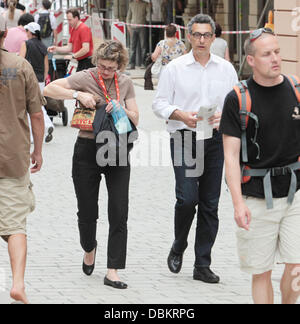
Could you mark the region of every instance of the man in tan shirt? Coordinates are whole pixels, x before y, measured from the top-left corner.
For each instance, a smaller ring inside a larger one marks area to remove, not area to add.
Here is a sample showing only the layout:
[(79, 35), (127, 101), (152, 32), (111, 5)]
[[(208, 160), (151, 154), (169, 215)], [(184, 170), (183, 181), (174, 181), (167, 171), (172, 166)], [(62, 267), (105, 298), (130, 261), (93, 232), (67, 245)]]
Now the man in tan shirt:
[[(24, 303), (28, 303), (27, 297), (25, 293), (24, 278), (27, 252), (26, 221), (27, 215), (33, 211), (35, 204), (29, 172), (30, 158), (33, 164), (30, 173), (37, 173), (42, 167), (42, 147), (44, 132), (44, 121), (41, 107), (44, 101), (41, 95), (37, 79), (31, 66), (26, 60), (4, 50), (3, 45), (7, 32), (5, 20), (0, 16), (0, 140), (0, 237), (8, 243), (8, 250), (10, 258), (13, 277), (13, 285), (10, 294), (13, 299)], [(30, 135), (27, 112), (30, 116), (34, 140), (34, 150), (30, 157)]]
[[(143, 64), (145, 59), (146, 54), (145, 33), (145, 27), (130, 27), (129, 25), (128, 29), (131, 37), (131, 50), (130, 65), (130, 69), (135, 69), (136, 61), (137, 48), (140, 43), (141, 51), (141, 56), (139, 61)], [(150, 12), (150, 8), (149, 4), (141, 0), (135, 0), (130, 3), (128, 12), (126, 22), (130, 24), (134, 24), (145, 25), (146, 21), (147, 14)]]

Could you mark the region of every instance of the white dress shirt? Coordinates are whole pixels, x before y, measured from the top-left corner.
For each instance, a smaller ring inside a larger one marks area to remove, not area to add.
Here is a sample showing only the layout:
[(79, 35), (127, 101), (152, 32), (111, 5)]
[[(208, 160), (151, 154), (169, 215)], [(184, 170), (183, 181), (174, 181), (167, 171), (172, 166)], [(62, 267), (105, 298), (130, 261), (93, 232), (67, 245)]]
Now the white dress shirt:
[(169, 120), (170, 117), (175, 110), (179, 110), (189, 112), (198, 112), (201, 106), (207, 107), (214, 105), (218, 106), (217, 111), (222, 112), (223, 107), (226, 96), (238, 82), (238, 77), (233, 65), (229, 62), (215, 55), (211, 54), (210, 60), (205, 67), (196, 61), (192, 50), (191, 52), (174, 60), (168, 64), (160, 77), (157, 93), (153, 103), (153, 111), (159, 117), (168, 121), (167, 131), (173, 133), (179, 130), (185, 129), (196, 130), (190, 128), (181, 121)]

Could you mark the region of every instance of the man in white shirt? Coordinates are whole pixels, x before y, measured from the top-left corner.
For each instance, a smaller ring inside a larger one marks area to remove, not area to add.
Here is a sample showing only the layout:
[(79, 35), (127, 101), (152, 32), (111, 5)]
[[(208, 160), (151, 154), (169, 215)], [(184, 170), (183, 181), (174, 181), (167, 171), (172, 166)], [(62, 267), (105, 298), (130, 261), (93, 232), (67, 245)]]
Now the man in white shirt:
[[(174, 60), (168, 64), (160, 79), (157, 94), (153, 104), (154, 113), (159, 117), (165, 119), (168, 123), (167, 129), (171, 134), (171, 152), (174, 168), (176, 183), (176, 194), (177, 202), (175, 208), (175, 240), (168, 258), (168, 265), (171, 272), (179, 273), (182, 267), (183, 255), (188, 245), (187, 241), (190, 229), (198, 206), (195, 251), (196, 258), (194, 268), (194, 279), (210, 283), (218, 283), (221, 279), (210, 270), (211, 260), (211, 251), (217, 235), (219, 223), (218, 216), (218, 207), (221, 188), (224, 159), (222, 136), (218, 131), (223, 106), (226, 95), (238, 81), (237, 74), (231, 63), (210, 53), (210, 47), (215, 38), (215, 23), (209, 16), (200, 14), (194, 17), (188, 25), (189, 33), (188, 38), (192, 46), (192, 51), (188, 54)], [(208, 121), (214, 128), (212, 137), (198, 142), (196, 136), (197, 124), (201, 119), (197, 117), (200, 107), (217, 106), (217, 113)], [(197, 159), (193, 167), (198, 164), (204, 163), (204, 170), (201, 176), (191, 176), (191, 164), (186, 162), (188, 153), (197, 154)], [(199, 149), (202, 145), (203, 150), (199, 159)], [(181, 164), (177, 163), (180, 156)], [(179, 137), (185, 140), (178, 141)]]

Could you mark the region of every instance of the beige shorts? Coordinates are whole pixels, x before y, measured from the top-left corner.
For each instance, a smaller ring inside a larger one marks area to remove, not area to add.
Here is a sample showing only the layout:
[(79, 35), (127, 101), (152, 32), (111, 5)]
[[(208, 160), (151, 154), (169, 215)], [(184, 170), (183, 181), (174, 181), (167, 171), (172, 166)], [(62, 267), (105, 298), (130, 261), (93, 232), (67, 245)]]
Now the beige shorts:
[(250, 197), (245, 197), (245, 201), (251, 212), (252, 218), (249, 232), (239, 228), (237, 231), (237, 236), (238, 252), (242, 271), (255, 275), (261, 274), (273, 270), (275, 263), (296, 264), (300, 264), (300, 190), (296, 193), (293, 205), (288, 205), (287, 198), (274, 199), (274, 209), (270, 210), (266, 210), (266, 203), (264, 199), (258, 199)]
[(16, 179), (12, 179), (0, 178), (0, 236), (5, 237), (16, 234), (26, 234), (26, 219), (28, 215), (35, 209), (35, 198), (32, 189), (32, 184), (30, 181), (30, 176), (29, 171), (24, 177)]

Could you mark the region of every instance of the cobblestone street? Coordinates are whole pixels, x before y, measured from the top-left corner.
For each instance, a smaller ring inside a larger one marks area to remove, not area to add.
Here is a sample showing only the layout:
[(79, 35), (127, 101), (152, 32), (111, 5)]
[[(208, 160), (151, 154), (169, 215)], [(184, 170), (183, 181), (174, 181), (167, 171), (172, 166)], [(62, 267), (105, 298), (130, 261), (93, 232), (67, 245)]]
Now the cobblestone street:
[[(250, 277), (240, 272), (236, 250), (235, 227), (231, 198), (224, 183), (220, 205), (220, 226), (218, 238), (214, 248), (212, 269), (221, 277), (221, 283), (213, 286), (192, 280), (194, 257), (194, 226), (190, 234), (190, 243), (184, 258), (183, 269), (177, 276), (169, 272), (166, 261), (173, 239), (173, 213), (175, 201), (174, 176), (172, 166), (137, 166), (132, 168), (130, 196), (129, 231), (127, 269), (120, 272), (121, 277), (130, 287), (124, 291), (118, 291), (103, 285), (103, 280), (106, 273), (106, 258), (108, 229), (107, 210), (107, 197), (104, 179), (102, 182), (99, 202), (100, 210), (97, 239), (98, 247), (95, 271), (93, 276), (87, 278), (81, 271), (83, 253), (79, 243), (76, 202), (71, 175), (72, 154), (77, 131), (71, 128), (62, 126), (61, 120), (57, 118), (55, 124), (54, 141), (44, 146), (44, 164), (42, 172), (32, 177), (38, 206), (35, 211), (28, 219), (28, 255), (26, 277), (27, 294), (31, 303), (62, 304), (60, 303), (142, 304), (147, 303), (156, 304), (241, 303), (252, 303)], [(139, 128), (142, 135), (139, 144), (134, 148), (138, 152), (144, 138), (151, 131), (157, 131), (160, 137), (167, 139), (164, 121), (156, 119), (151, 108), (154, 91), (145, 91), (136, 83), (135, 87), (140, 114), (140, 123)], [(0, 245), (0, 292), (0, 303), (11, 303), (9, 296), (11, 281), (9, 261), (6, 244), (1, 240)], [(280, 303), (279, 281), (283, 267), (278, 265), (273, 275), (275, 285), (276, 303)], [(70, 117), (73, 113), (72, 102), (67, 102)]]

